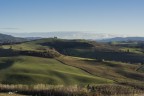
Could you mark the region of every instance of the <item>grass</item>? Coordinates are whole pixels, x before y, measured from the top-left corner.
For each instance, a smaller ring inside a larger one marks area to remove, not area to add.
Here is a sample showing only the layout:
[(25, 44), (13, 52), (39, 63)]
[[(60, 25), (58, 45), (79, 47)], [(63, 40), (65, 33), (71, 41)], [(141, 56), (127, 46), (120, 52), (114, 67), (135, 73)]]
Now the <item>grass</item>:
[[(13, 50), (27, 50), (41, 52), (46, 52), (46, 51), (54, 49), (55, 50), (62, 54), (70, 56), (86, 58), (97, 59), (103, 59), (111, 61), (132, 62), (130, 63), (144, 63), (144, 54), (138, 53), (141, 52), (137, 49), (131, 48), (130, 52), (121, 51), (120, 48), (113, 46), (111, 46), (107, 44), (98, 43), (93, 41), (79, 40), (69, 40), (59, 39), (50, 38), (46, 39), (42, 39), (29, 42), (19, 44), (11, 45), (3, 45), (2, 47), (6, 49), (11, 48), (11, 46)], [(125, 50), (127, 49), (122, 49)], [(115, 56), (116, 55), (118, 56)]]
[(140, 72), (144, 73), (144, 65), (143, 65), (137, 70)]
[(121, 85), (113, 84), (102, 84), (94, 85), (82, 86), (74, 85), (70, 86), (58, 85), (52, 86), (54, 85), (39, 84), (30, 86), (26, 85), (2, 85), (1, 83), (0, 87), (0, 91), (6, 94), (7, 93), (13, 93), (10, 95), (21, 94), (33, 96), (135, 96), (137, 94), (143, 94), (142, 90), (141, 90), (131, 87)]
[[(100, 44), (83, 40), (72, 40), (54, 39), (43, 39), (24, 43), (13, 45), (4, 45), (1, 47), (8, 50), (0, 50), (1, 55), (0, 60), (0, 83), (5, 84), (25, 84), (30, 85), (40, 84), (65, 85), (76, 85), (74, 84), (82, 85), (86, 85), (90, 84), (94, 90), (90, 90), (96, 92), (99, 90), (100, 93), (105, 92), (108, 94), (118, 94), (117, 90), (121, 89), (120, 93), (125, 92), (125, 94), (136, 91), (134, 90), (140, 90), (144, 89), (143, 83), (144, 79), (144, 67), (142, 64), (144, 55), (137, 52), (139, 49), (130, 49), (129, 52), (124, 52), (108, 46), (103, 44)], [(58, 51), (61, 53), (60, 57), (47, 58), (41, 57), (36, 57), (35, 55), (29, 56), (25, 56), (28, 54), (23, 54), (23, 56), (19, 54), (13, 55), (15, 51), (10, 56), (1, 54), (9, 53), (13, 50), (30, 51), (38, 52), (42, 54), (42, 52), (52, 52), (52, 50), (56, 52)], [(97, 86), (92, 84), (118, 84), (116, 85), (107, 85)], [(60, 89), (57, 93), (64, 91)], [(63, 89), (67, 89), (67, 87), (63, 87)], [(10, 51), (9, 48), (13, 48)], [(122, 50), (128, 50), (127, 48)], [(125, 87), (122, 85), (126, 85)], [(53, 91), (56, 92), (58, 91)]]
[[(57, 44), (64, 45), (68, 48), (65, 48), (66, 50), (63, 51), (63, 52), (73, 56), (62, 56), (59, 58), (57, 58), (61, 63), (69, 66), (70, 67), (74, 67), (80, 70), (82, 70), (86, 73), (88, 73), (92, 75), (93, 76), (110, 79), (115, 81), (132, 80), (140, 82), (142, 81), (141, 77), (143, 77), (143, 74), (140, 73), (140, 71), (143, 72), (143, 68), (142, 68), (137, 72), (136, 70), (140, 68), (142, 66), (138, 64), (133, 64), (118, 62), (119, 61), (125, 61), (129, 62), (129, 60), (138, 62), (136, 61), (142, 61), (143, 55), (135, 54), (124, 53), (116, 52), (105, 52), (101, 51), (103, 49), (104, 49), (104, 51), (108, 50), (104, 44), (95, 43), (87, 41), (71, 40), (55, 39), (49, 38), (51, 39), (44, 39), (28, 42), (20, 44), (12, 45), (13, 46), (12, 49), (15, 50), (31, 50), (41, 52), (41, 51), (50, 50), (52, 46), (55, 47), (59, 45), (55, 45)], [(78, 75), (79, 74), (71, 74), (71, 72), (60, 70), (53, 70), (62, 65), (58, 65), (50, 71), (53, 71), (48, 73), (62, 74), (66, 74), (64, 76), (64, 78), (68, 77), (69, 82), (71, 82), (74, 80), (69, 80), (68, 74), (69, 75), (71, 75), (71, 77)], [(31, 66), (35, 66), (32, 64), (35, 63), (36, 60), (28, 61), (28, 59), (25, 60), (28, 62), (32, 62), (31, 65)], [(70, 48), (69, 47), (73, 45), (65, 45), (69, 43), (70, 44), (74, 44), (76, 47)], [(105, 61), (106, 62), (103, 62), (97, 61), (104, 57)], [(11, 45), (6, 45), (2, 47), (5, 48), (9, 48), (10, 46)], [(83, 43), (82, 44), (83, 48), (81, 48), (78, 44)], [(38, 74), (36, 75), (32, 73), (30, 74), (36, 77)], [(46, 78), (43, 73), (41, 78), (44, 77)], [(28, 68), (32, 68), (28, 70), (33, 70), (33, 68), (30, 67)], [(26, 67), (21, 65), (23, 69), (24, 68)], [(50, 77), (48, 78), (53, 80), (53, 78)], [(60, 79), (59, 81), (63, 82), (64, 81)], [(116, 60), (114, 61), (107, 61), (109, 60)], [(75, 42), (79, 42), (78, 43), (75, 45)], [(65, 47), (63, 46), (59, 46), (61, 49), (61, 47)], [(136, 75), (139, 78), (135, 78)], [(99, 50), (98, 52), (94, 50)], [(74, 56), (79, 56), (77, 57), (72, 57)], [(24, 75), (29, 75), (25, 73)], [(81, 79), (77, 77), (75, 77), (78, 79)], [(83, 46), (87, 46), (86, 48)], [(101, 50), (100, 49), (100, 48), (103, 48)], [(57, 80), (59, 79), (54, 78)], [(91, 45), (91, 46), (89, 45), (90, 43)], [(98, 60), (95, 59), (98, 58)], [(17, 74), (18, 76), (20, 75), (18, 74)], [(84, 58), (81, 57), (86, 57)], [(88, 57), (93, 57), (91, 58)], [(63, 77), (62, 75), (61, 78)]]
[(126, 52), (127, 51), (132, 52), (130, 53), (142, 54), (143, 54), (143, 53), (141, 48), (134, 48), (124, 47), (119, 50), (121, 50)]
[(38, 45), (34, 44), (36, 43), (27, 42), (27, 43), (18, 44), (10, 45), (3, 45), (2, 47), (5, 49), (9, 49), (11, 46), (13, 50), (25, 50), (38, 51), (38, 50), (41, 51), (45, 51), (46, 49), (50, 49), (49, 48), (44, 46)]
[(100, 61), (96, 60), (84, 59), (75, 58), (67, 56), (62, 56), (58, 58), (60, 61), (67, 65), (76, 67), (86, 71), (87, 72), (88, 72), (93, 75), (101, 77), (103, 77), (113, 80), (117, 82), (122, 81), (135, 81), (142, 82), (143, 80), (144, 74), (140, 73), (136, 71), (141, 65), (137, 64), (132, 64), (119, 62), (113, 61)]
[(3, 63), (0, 63), (0, 81), (1, 83), (10, 84), (36, 84), (40, 83), (47, 84), (80, 84), (97, 83), (111, 83), (114, 81), (106, 79), (100, 77), (94, 76), (82, 70), (71, 66), (65, 65), (58, 61), (54, 59), (44, 58), (28, 56), (17, 56), (15, 57), (1, 57), (0, 60)]
[(0, 96), (26, 96), (24, 95), (13, 93), (0, 93)]

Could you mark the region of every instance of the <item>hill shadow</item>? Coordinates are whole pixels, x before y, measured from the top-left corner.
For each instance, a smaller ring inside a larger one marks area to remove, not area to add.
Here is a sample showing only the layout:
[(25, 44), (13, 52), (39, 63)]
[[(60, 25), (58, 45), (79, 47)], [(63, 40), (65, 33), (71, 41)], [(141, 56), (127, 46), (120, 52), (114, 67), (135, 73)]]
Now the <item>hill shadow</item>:
[(2, 60), (4, 61), (0, 63), (0, 70), (6, 69), (13, 65), (14, 63), (14, 61), (12, 60)]
[(19, 55), (18, 52), (15, 51), (11, 49), (0, 49), (0, 57), (4, 57), (17, 56)]

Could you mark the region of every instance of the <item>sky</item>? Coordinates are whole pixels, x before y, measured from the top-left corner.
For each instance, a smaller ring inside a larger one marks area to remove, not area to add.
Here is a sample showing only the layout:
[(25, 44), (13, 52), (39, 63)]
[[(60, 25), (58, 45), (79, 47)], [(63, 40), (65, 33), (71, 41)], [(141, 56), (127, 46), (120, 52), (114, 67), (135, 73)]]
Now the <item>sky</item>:
[(0, 0), (0, 32), (16, 32), (20, 33), (29, 32), (61, 32), (59, 31), (68, 32), (74, 32), (72, 31), (83, 32), (103, 33), (110, 34), (126, 34), (136, 36), (144, 36), (144, 0)]

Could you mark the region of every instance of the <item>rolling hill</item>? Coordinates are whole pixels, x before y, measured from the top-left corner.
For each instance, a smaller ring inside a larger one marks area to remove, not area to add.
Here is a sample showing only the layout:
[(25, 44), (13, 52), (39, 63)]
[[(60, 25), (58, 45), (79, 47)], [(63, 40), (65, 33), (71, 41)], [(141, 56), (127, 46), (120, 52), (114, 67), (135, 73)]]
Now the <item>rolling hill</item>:
[[(114, 95), (115, 94), (132, 94), (139, 93), (137, 94), (143, 93), (144, 89), (144, 70), (143, 72), (144, 66), (143, 64), (144, 60), (144, 53), (134, 52), (129, 49), (125, 50), (121, 48), (129, 48), (125, 46), (119, 46), (108, 43), (98, 43), (98, 42), (79, 39), (75, 40), (70, 40), (54, 38), (46, 38), (44, 39), (35, 40), (16, 44), (4, 45), (0, 45), (0, 80), (2, 92), (7, 92), (4, 90), (16, 90), (20, 91), (20, 93), (28, 95), (52, 94), (51, 93), (53, 89), (54, 94), (59, 94), (55, 96), (62, 94), (61, 96), (68, 96), (69, 93), (74, 94), (87, 94), (87, 96), (94, 94), (104, 94), (104, 96), (108, 94)], [(62, 90), (57, 87), (62, 84)], [(74, 90), (77, 90), (76, 93), (74, 93)], [(52, 84), (52, 88), (47, 86), (51, 86)], [(6, 89), (5, 86), (9, 86)], [(67, 87), (71, 85), (73, 87)], [(33, 89), (37, 87), (39, 89)], [(66, 94), (64, 95), (64, 91)], [(67, 91), (64, 90), (67, 89)], [(79, 95), (82, 96), (84, 95)]]
[(77, 68), (62, 64), (62, 63), (54, 59), (37, 57), (27, 56), (17, 56), (13, 57), (1, 57), (0, 60), (0, 77), (0, 82), (4, 84), (41, 84), (39, 83), (48, 84), (69, 84), (79, 84), (96, 83), (111, 83), (114, 81), (103, 78), (95, 76), (92, 75), (84, 71)]
[[(129, 84), (129, 86), (135, 86), (134, 83), (138, 86), (143, 84), (144, 77), (142, 64), (144, 60), (143, 61), (144, 54), (132, 53), (119, 50), (119, 47), (114, 47), (108, 44), (93, 42), (95, 41), (79, 40), (70, 40), (53, 38), (49, 38), (47, 39), (43, 39), (22, 43), (21, 44), (5, 45), (1, 46), (0, 57), (1, 64), (0, 66), (1, 70), (0, 70), (2, 74), (0, 75), (1, 79), (0, 82), (5, 83), (11, 83), (18, 84), (16, 83), (31, 84), (41, 83), (52, 84), (98, 84), (102, 83), (105, 84), (109, 83), (124, 84)], [(47, 57), (48, 53), (49, 55), (53, 54), (51, 58)], [(9, 57), (12, 56), (14, 57)]]
[[(62, 54), (70, 56), (73, 56), (86, 58), (99, 59), (103, 59), (113, 61), (129, 62), (132, 63), (144, 63), (144, 54), (138, 54), (121, 50), (122, 49), (116, 46), (112, 46), (108, 44), (95, 42), (95, 41), (79, 40), (68, 40), (64, 39), (48, 38), (49, 39), (45, 39), (37, 40), (33, 41), (12, 46), (14, 50), (15, 49), (18, 50), (22, 49), (27, 50), (34, 50), (41, 51), (53, 49), (57, 51)], [(7, 47), (9, 47), (8, 45)]]

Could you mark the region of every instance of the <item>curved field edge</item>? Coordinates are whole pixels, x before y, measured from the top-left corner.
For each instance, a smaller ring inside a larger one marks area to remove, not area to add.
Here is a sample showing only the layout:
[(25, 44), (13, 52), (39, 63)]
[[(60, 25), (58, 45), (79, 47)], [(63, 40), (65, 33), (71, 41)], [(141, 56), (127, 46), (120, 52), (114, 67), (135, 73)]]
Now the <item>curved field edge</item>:
[(139, 72), (137, 72), (137, 69), (141, 66), (138, 64), (132, 64), (119, 62), (111, 61), (101, 61), (94, 59), (85, 59), (79, 58), (68, 56), (62, 56), (56, 59), (58, 59), (58, 60), (67, 65), (79, 68), (80, 69), (84, 70), (84, 71), (96, 76), (102, 77), (113, 80), (117, 82), (129, 82), (127, 81), (136, 82), (143, 82), (144, 78), (144, 74)]
[(94, 76), (78, 68), (73, 67), (71, 66), (65, 65), (58, 61), (54, 59), (37, 57), (27, 56), (18, 56), (14, 57), (0, 57), (0, 77), (0, 82), (6, 84), (37, 84), (41, 83), (46, 84), (56, 84), (54, 85), (61, 84), (91, 84), (108, 83), (113, 83), (113, 81), (111, 80), (100, 77)]

